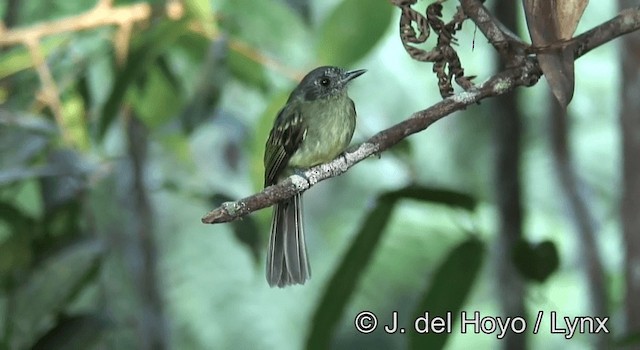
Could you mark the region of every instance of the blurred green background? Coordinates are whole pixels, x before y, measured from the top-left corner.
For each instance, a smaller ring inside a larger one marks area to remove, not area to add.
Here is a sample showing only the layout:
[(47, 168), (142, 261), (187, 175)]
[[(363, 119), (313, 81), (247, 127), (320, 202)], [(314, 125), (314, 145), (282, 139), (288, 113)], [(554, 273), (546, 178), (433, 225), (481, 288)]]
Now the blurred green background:
[[(585, 349), (596, 343), (593, 336), (578, 334), (570, 340), (549, 331), (551, 310), (564, 317), (593, 315), (579, 242), (569, 206), (558, 181), (548, 135), (551, 100), (545, 81), (512, 95), (522, 116), (520, 175), (523, 237), (507, 252), (500, 248), (497, 196), (506, 189), (496, 178), (496, 129), (500, 103), (491, 99), (448, 117), (377, 157), (363, 161), (341, 176), (316, 185), (305, 194), (305, 219), (313, 279), (303, 286), (271, 290), (264, 279), (264, 263), (271, 210), (262, 210), (231, 224), (203, 225), (199, 218), (223, 201), (242, 198), (262, 189), (264, 144), (276, 113), (300, 78), (314, 67), (327, 64), (369, 70), (350, 87), (359, 115), (354, 144), (441, 100), (431, 64), (413, 61), (404, 51), (398, 35), (399, 10), (384, 0), (187, 0), (172, 3), (185, 11), (177, 21), (166, 16), (163, 2), (151, 0), (149, 17), (133, 26), (123, 61), (117, 59), (117, 26), (76, 29), (43, 37), (40, 48), (57, 89), (59, 112), (42, 95), (42, 79), (24, 45), (3, 45), (0, 58), (0, 349), (51, 348), (76, 349), (298, 349), (312, 347), (342, 349), (381, 349), (402, 348), (493, 349), (504, 345), (496, 334), (460, 333), (457, 320), (450, 335), (416, 335), (408, 329), (423, 312), (481, 312), (482, 316), (501, 316), (505, 285), (497, 281), (497, 270), (506, 264), (515, 267), (524, 290), (514, 291), (525, 307), (527, 348)], [(624, 276), (618, 208), (620, 159), (617, 119), (619, 91), (618, 57), (615, 44), (607, 44), (576, 61), (576, 94), (569, 108), (570, 144), (574, 165), (597, 226), (597, 248), (602, 255), (612, 336), (622, 337)], [(4, 1), (0, 10), (7, 31), (88, 14), (96, 0)], [(497, 59), (486, 39), (468, 21), (458, 36), (458, 50), (465, 72), (482, 82), (497, 70)], [(616, 14), (615, 2), (592, 0), (578, 28), (579, 34)], [(378, 329), (370, 334), (359, 334), (353, 320), (363, 309), (378, 314)], [(385, 334), (382, 327), (390, 323), (394, 309), (406, 334)], [(521, 8), (513, 14), (523, 39), (528, 40)], [(538, 310), (545, 314), (539, 334), (531, 334)], [(131, 8), (133, 1), (114, 1), (113, 8)], [(453, 12), (455, 0), (445, 5), (445, 22)], [(414, 7), (423, 11), (428, 2), (420, 2)], [(499, 1), (486, 1), (490, 9)]]

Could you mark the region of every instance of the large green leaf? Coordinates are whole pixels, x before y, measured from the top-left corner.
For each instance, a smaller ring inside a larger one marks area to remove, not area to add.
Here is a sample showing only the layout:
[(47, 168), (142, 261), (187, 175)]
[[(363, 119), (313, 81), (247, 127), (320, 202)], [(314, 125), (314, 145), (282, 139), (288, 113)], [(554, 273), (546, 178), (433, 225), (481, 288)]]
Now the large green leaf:
[(0, 283), (4, 284), (9, 275), (29, 266), (33, 257), (30, 245), (34, 229), (35, 221), (33, 218), (22, 211), (12, 203), (0, 201), (0, 222), (5, 223), (6, 227), (10, 229), (8, 238), (4, 237), (0, 242)]
[(330, 281), (318, 305), (312, 320), (311, 331), (307, 340), (306, 349), (328, 349), (333, 333), (342, 315), (345, 308), (373, 254), (381, 238), (392, 213), (395, 203), (394, 198), (383, 196), (378, 201), (375, 208), (368, 214), (354, 240)]
[(98, 267), (99, 258), (102, 250), (102, 245), (95, 242), (86, 242), (77, 244), (60, 252), (42, 263), (42, 267), (34, 271), (25, 284), (17, 289), (10, 303), (12, 304), (10, 336), (12, 348), (20, 349), (29, 348), (36, 342), (38, 338), (54, 326), (54, 319), (66, 306), (69, 301), (88, 283)]
[(271, 0), (224, 0), (220, 2), (220, 25), (230, 36), (239, 40), (262, 53), (286, 53), (285, 57), (295, 56), (305, 42), (308, 31), (301, 18), (288, 6), (283, 1)]
[(230, 71), (233, 75), (241, 81), (251, 86), (254, 86), (265, 92), (268, 87), (268, 82), (265, 70), (262, 64), (247, 56), (246, 53), (238, 51), (236, 47), (229, 47), (228, 56), (226, 60)]
[(349, 66), (366, 55), (378, 42), (390, 24), (394, 7), (387, 0), (344, 0), (340, 5), (336, 7), (323, 24), (320, 30), (320, 36), (317, 47), (318, 56), (323, 64), (328, 64), (342, 66)]
[(157, 25), (154, 29), (147, 33), (142, 34), (134, 43), (129, 57), (124, 68), (118, 73), (114, 84), (110, 94), (103, 107), (100, 120), (99, 119), (97, 134), (98, 138), (102, 138), (116, 116), (120, 109), (125, 96), (130, 87), (141, 77), (147, 73), (148, 69), (159, 55), (176, 42), (188, 29), (188, 24), (183, 21), (178, 21), (174, 22), (164, 22)]
[(302, 20), (293, 10), (282, 1), (270, 0), (225, 0), (220, 2), (220, 10), (222, 14), (219, 25), (228, 34), (228, 55), (227, 60), (230, 72), (235, 77), (248, 84), (264, 91), (268, 84), (266, 70), (273, 67), (275, 61), (285, 66), (299, 66), (301, 62), (307, 61), (310, 57), (309, 32)]
[(154, 128), (163, 125), (171, 119), (175, 114), (180, 106), (182, 101), (179, 94), (171, 80), (160, 68), (159, 65), (151, 68), (147, 75), (145, 83), (141, 88), (132, 87), (129, 101), (131, 101), (133, 107), (137, 114), (147, 127)]
[[(484, 244), (476, 238), (470, 238), (459, 245), (452, 250), (436, 271), (413, 316), (417, 317), (424, 317), (427, 311), (430, 318), (439, 317), (446, 319), (447, 315), (451, 315), (451, 325), (453, 326), (467, 297), (471, 290), (481, 267), (484, 255)], [(433, 332), (423, 333), (411, 331), (409, 336), (410, 342), (410, 349), (443, 349), (450, 332), (437, 333)]]
[[(385, 193), (380, 196), (374, 209), (368, 214), (349, 249), (341, 262), (336, 269), (318, 305), (312, 321), (311, 331), (307, 340), (307, 348), (314, 349), (324, 349), (329, 347), (333, 332), (336, 327), (349, 300), (354, 292), (361, 277), (369, 263), (381, 239), (394, 208), (398, 200), (405, 199), (419, 200), (429, 203), (437, 203), (472, 210), (475, 206), (475, 199), (467, 195), (452, 191), (436, 189), (416, 185), (412, 185), (401, 189)], [(482, 250), (482, 244), (475, 240), (471, 240), (455, 249), (450, 258), (465, 254), (461, 261), (476, 264), (471, 267), (466, 267), (460, 275), (471, 284), (480, 263), (476, 249)], [(458, 273), (457, 266), (450, 267), (446, 262), (440, 269), (446, 275), (436, 274), (434, 285), (440, 285), (441, 281), (447, 283), (446, 278), (448, 273)], [(465, 298), (460, 293), (468, 291), (470, 284), (465, 291), (461, 284), (459, 294), (452, 293), (453, 298)], [(431, 293), (441, 292), (433, 287)], [(429, 296), (430, 300), (439, 295)]]

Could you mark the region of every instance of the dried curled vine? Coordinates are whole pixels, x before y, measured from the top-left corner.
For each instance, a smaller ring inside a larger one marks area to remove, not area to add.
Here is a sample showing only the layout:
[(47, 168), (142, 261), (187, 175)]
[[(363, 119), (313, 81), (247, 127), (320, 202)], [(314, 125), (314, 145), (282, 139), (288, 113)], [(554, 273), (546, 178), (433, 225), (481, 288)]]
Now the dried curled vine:
[[(452, 20), (445, 24), (442, 18), (442, 2), (447, 0), (438, 0), (428, 6), (424, 15), (410, 7), (415, 4), (417, 0), (390, 0), (394, 5), (399, 7), (402, 12), (400, 20), (400, 35), (404, 48), (411, 57), (419, 61), (434, 63), (433, 70), (438, 78), (438, 86), (442, 97), (447, 97), (453, 94), (452, 80), (455, 79), (456, 83), (464, 89), (468, 90), (473, 87), (472, 76), (465, 76), (459, 57), (453, 46), (457, 44), (455, 36), (456, 32), (460, 30), (466, 17), (462, 9), (458, 6)], [(413, 46), (426, 42), (432, 31), (438, 35), (437, 45), (429, 51)]]

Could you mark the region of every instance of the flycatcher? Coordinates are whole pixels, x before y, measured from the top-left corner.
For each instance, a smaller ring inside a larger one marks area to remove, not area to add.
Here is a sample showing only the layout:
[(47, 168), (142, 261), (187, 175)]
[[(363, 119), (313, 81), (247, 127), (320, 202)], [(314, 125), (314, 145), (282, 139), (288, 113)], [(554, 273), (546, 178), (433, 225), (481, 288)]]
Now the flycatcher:
[[(297, 170), (304, 169), (330, 161), (343, 152), (352, 139), (356, 123), (356, 112), (354, 102), (348, 97), (347, 88), (350, 81), (363, 74), (366, 70), (346, 71), (338, 67), (325, 66), (314, 69), (306, 75), (290, 95), (286, 104), (278, 113), (266, 144), (264, 159), (265, 171), (265, 187), (275, 184), (291, 175)], [(266, 267), (266, 277), (270, 286), (282, 287), (294, 284), (304, 284), (310, 277), (310, 266), (307, 254), (303, 225), (302, 202), (301, 193), (293, 197), (276, 204), (273, 213)]]

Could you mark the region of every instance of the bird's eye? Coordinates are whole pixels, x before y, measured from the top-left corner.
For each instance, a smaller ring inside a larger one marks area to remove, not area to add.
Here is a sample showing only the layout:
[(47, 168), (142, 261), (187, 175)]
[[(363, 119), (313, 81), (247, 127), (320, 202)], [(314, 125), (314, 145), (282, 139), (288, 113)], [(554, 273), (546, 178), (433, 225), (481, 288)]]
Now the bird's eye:
[(330, 80), (329, 79), (325, 77), (326, 78), (321, 78), (319, 82), (320, 84), (320, 85), (324, 86), (328, 86), (330, 84)]

